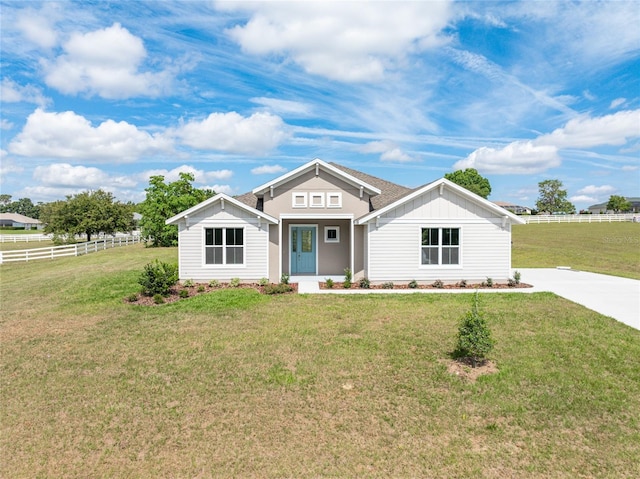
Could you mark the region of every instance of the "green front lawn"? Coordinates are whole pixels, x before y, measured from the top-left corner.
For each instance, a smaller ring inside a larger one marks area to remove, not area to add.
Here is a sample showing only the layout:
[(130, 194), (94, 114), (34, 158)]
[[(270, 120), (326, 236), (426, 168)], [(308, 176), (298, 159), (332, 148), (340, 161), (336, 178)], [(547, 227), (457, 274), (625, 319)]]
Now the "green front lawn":
[(640, 332), (551, 294), (480, 294), (481, 304), (497, 342), (492, 357), (499, 371), (471, 382), (446, 371), (459, 320), (471, 304), (471, 295), (451, 295), (263, 296), (252, 290), (225, 290), (158, 307), (131, 306), (122, 299), (138, 288), (135, 281), (144, 264), (155, 258), (176, 261), (176, 249), (146, 249), (137, 245), (79, 257), (0, 267), (2, 366), (0, 373), (0, 477), (509, 477), (640, 477)]

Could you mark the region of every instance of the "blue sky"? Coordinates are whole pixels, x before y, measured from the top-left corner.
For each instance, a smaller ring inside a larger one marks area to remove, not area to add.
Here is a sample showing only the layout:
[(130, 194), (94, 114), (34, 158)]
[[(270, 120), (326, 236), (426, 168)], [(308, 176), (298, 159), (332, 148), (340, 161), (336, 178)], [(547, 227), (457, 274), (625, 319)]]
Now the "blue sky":
[(47, 202), (90, 189), (106, 189), (123, 201), (141, 201), (150, 176), (160, 174), (173, 181), (181, 170), (195, 173), (197, 186), (239, 195), (316, 157), (348, 166), (414, 188), (460, 168), (474, 167), (492, 183), (491, 200), (534, 206), (540, 180), (560, 179), (578, 210), (613, 195), (640, 196), (640, 7), (638, 1), (626, 2), (312, 2), (116, 1), (61, 2), (1, 1), (1, 193)]

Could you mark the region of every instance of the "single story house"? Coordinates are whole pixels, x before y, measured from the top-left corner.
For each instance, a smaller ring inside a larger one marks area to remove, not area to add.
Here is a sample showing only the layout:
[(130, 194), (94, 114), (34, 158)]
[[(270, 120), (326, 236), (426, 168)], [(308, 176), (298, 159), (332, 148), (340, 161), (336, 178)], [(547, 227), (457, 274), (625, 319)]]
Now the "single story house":
[(5, 227), (24, 228), (25, 230), (38, 229), (42, 229), (43, 226), (40, 220), (28, 217), (24, 215), (16, 213), (0, 213), (0, 226)]
[[(588, 208), (589, 213), (594, 214), (613, 214), (613, 211), (607, 209), (608, 201), (606, 202), (590, 206)], [(631, 207), (630, 213), (636, 213), (640, 212), (640, 197), (624, 197), (630, 203)]]
[(272, 282), (279, 282), (283, 273), (292, 276), (306, 275), (319, 277), (344, 276), (344, 268), (350, 268), (355, 279), (366, 277), (373, 282), (432, 282), (437, 279), (448, 282), (485, 280), (488, 276), (497, 281), (505, 281), (510, 277), (511, 259), (511, 224), (525, 224), (520, 217), (444, 178), (412, 189), (333, 163), (315, 159), (240, 196), (233, 197), (220, 193), (168, 219), (165, 223), (179, 226), (179, 279), (205, 282), (214, 279), (226, 282), (235, 277), (247, 282), (267, 278)]
[(515, 214), (522, 215), (520, 214), (529, 215), (533, 212), (531, 209), (525, 206), (516, 205), (511, 203), (498, 201), (493, 202), (499, 206)]

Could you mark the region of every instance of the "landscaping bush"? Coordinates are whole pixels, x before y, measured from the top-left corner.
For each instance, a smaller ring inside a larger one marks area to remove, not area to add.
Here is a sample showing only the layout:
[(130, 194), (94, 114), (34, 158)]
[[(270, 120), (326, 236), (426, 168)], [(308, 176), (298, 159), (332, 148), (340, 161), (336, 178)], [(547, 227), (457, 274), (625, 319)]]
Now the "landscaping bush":
[(471, 362), (472, 367), (476, 367), (479, 362), (483, 361), (488, 353), (492, 350), (494, 343), (492, 339), (490, 330), (484, 318), (479, 310), (479, 298), (477, 290), (473, 298), (472, 309), (466, 313), (461, 322), (459, 329), (455, 356), (461, 358), (468, 358)]
[(441, 289), (444, 288), (444, 284), (442, 280), (438, 279), (431, 285), (435, 288)]
[(155, 304), (162, 304), (165, 302), (164, 298), (162, 294), (157, 293), (157, 294), (154, 295), (153, 298)]
[(159, 294), (164, 296), (169, 293), (171, 287), (175, 285), (178, 281), (178, 265), (167, 263), (156, 260), (154, 262), (146, 264), (143, 271), (137, 282), (143, 287), (143, 295), (152, 296)]
[(269, 282), (268, 278), (264, 277), (260, 279), (258, 285), (259, 283), (259, 286), (263, 287), (269, 284)]
[(327, 278), (325, 281), (326, 287), (330, 289), (332, 289), (334, 285), (334, 281), (330, 278)]
[(514, 273), (514, 278), (513, 278), (516, 285), (519, 285), (521, 280), (521, 274), (520, 272), (516, 270)]
[(231, 279), (229, 284), (230, 286), (231, 287), (236, 288), (240, 286), (240, 278), (239, 278), (236, 277)]
[(467, 280), (463, 279), (456, 285), (461, 288), (466, 288), (467, 286)]
[(128, 296), (127, 297), (127, 301), (133, 303), (137, 301), (138, 301), (138, 295), (137, 293), (133, 293)]
[(213, 279), (209, 282), (209, 286), (213, 288), (218, 288), (220, 287), (220, 283), (219, 280), (215, 279)]
[(408, 285), (409, 288), (414, 289), (418, 288), (418, 284), (416, 280), (413, 280), (409, 282)]
[(278, 284), (267, 284), (264, 288), (264, 293), (270, 295), (277, 294), (281, 294), (288, 293), (293, 291), (293, 287), (291, 285), (283, 283)]
[(392, 282), (386, 282), (382, 284), (382, 288), (385, 289), (393, 289), (394, 287), (394, 283)]
[(197, 289), (198, 292), (201, 293), (205, 291), (206, 289), (204, 285), (199, 285)]
[(363, 289), (369, 289), (370, 287), (370, 282), (368, 278), (364, 277), (365, 278), (361, 278), (359, 282), (359, 287)]
[(284, 273), (281, 276), (281, 278), (280, 283), (283, 284), (288, 285), (289, 283), (290, 277), (288, 274)]
[(349, 268), (345, 268), (344, 271), (345, 275), (345, 279), (343, 283), (343, 288), (347, 289), (351, 288), (352, 282), (352, 272)]
[(194, 285), (194, 281), (192, 279), (188, 279), (184, 281), (183, 286), (189, 288), (193, 287)]
[(179, 297), (184, 299), (189, 297), (189, 293), (188, 290), (184, 289), (179, 291)]

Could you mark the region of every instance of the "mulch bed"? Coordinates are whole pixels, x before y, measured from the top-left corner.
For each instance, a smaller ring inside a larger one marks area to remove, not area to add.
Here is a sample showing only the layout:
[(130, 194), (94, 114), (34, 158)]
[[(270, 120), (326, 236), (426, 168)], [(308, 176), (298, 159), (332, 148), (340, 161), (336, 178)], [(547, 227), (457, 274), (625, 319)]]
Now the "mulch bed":
[[(530, 288), (534, 286), (524, 283), (520, 283), (512, 286), (506, 283), (495, 283), (491, 286), (481, 283), (467, 283), (465, 287), (457, 283), (455, 284), (445, 284), (440, 287), (435, 286), (432, 284), (419, 284), (414, 288), (410, 288), (408, 283), (400, 284), (394, 284), (392, 288), (386, 287), (382, 284), (372, 284), (367, 288), (360, 288), (357, 281), (354, 281), (349, 289), (431, 289), (435, 290), (440, 289), (466, 289), (470, 290), (479, 289), (511, 289)], [(319, 282), (320, 289), (345, 289), (343, 282), (334, 282), (332, 288), (329, 288), (325, 282)]]
[[(176, 302), (182, 299), (225, 289), (245, 289), (250, 288), (256, 290), (265, 295), (265, 287), (255, 283), (242, 283), (236, 287), (231, 286), (227, 283), (221, 283), (216, 288), (205, 283), (197, 283), (193, 286), (177, 285), (171, 289), (169, 295), (164, 297), (164, 303), (156, 304), (152, 296), (146, 296), (142, 294), (137, 294), (137, 300), (131, 301), (125, 297), (124, 302), (137, 305), (154, 306)], [(282, 294), (292, 294), (297, 293), (298, 289), (297, 283), (291, 283), (292, 291), (288, 293), (279, 293)], [(180, 296), (182, 290), (188, 291), (188, 297), (184, 298)]]

